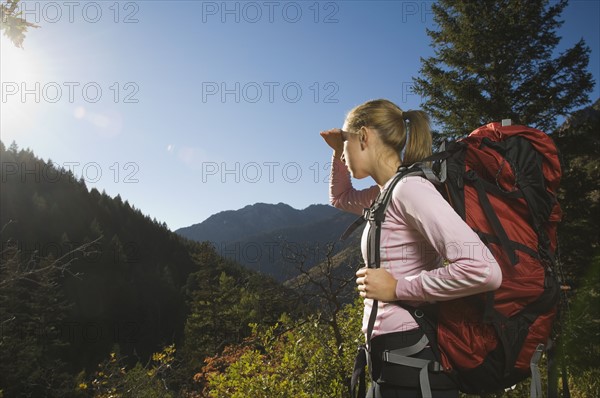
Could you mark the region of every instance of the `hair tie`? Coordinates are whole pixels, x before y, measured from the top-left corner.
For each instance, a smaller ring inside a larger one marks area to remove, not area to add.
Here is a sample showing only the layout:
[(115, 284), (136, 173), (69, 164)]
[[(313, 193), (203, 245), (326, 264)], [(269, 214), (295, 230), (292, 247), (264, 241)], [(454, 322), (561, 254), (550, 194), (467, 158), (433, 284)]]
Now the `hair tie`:
[(410, 111), (402, 111), (402, 117), (405, 122), (405, 123), (409, 122), (409, 117), (408, 113), (412, 111), (408, 110)]

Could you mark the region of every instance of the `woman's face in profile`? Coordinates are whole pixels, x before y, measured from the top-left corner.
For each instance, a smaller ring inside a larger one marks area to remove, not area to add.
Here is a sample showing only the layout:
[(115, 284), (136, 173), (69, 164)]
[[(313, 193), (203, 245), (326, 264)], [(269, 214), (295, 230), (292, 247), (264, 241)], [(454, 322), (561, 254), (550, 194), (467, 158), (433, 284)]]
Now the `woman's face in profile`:
[(348, 124), (344, 123), (341, 134), (343, 143), (343, 149), (342, 160), (346, 165), (352, 176), (353, 177), (359, 179), (368, 176), (360, 168), (361, 163), (360, 159), (362, 150), (361, 151), (360, 134), (361, 133), (357, 132), (348, 131)]

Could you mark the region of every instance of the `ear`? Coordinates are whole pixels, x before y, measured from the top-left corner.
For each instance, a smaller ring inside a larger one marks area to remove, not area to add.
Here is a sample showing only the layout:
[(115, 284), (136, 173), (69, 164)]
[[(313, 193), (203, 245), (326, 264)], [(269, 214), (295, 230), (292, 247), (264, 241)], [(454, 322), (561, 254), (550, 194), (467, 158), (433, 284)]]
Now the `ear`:
[(366, 128), (365, 127), (361, 127), (357, 133), (358, 133), (358, 138), (361, 150), (364, 150), (368, 139), (367, 136)]
[(368, 139), (367, 135), (369, 134), (369, 133), (366, 127), (362, 126), (364, 127), (361, 127), (357, 133), (358, 133), (359, 137), (358, 137), (361, 144), (366, 143)]
[(359, 131), (359, 139), (361, 146), (361, 148), (363, 148), (369, 144), (372, 141), (374, 132), (373, 130), (367, 127), (363, 126)]

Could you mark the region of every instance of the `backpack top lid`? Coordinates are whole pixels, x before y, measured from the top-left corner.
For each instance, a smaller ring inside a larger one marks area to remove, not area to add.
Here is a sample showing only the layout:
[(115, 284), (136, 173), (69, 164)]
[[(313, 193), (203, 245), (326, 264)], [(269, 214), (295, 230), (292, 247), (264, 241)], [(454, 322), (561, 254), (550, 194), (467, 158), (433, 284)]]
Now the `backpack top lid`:
[(542, 163), (543, 171), (548, 189), (552, 192), (557, 192), (562, 174), (560, 162), (557, 148), (552, 138), (547, 134), (540, 130), (531, 127), (520, 125), (512, 125), (504, 126), (499, 122), (492, 122), (477, 128), (466, 137), (460, 140), (469, 144), (481, 141), (484, 137), (493, 141), (500, 142), (505, 140), (510, 137), (520, 136), (528, 140), (536, 151), (540, 153), (544, 158)]

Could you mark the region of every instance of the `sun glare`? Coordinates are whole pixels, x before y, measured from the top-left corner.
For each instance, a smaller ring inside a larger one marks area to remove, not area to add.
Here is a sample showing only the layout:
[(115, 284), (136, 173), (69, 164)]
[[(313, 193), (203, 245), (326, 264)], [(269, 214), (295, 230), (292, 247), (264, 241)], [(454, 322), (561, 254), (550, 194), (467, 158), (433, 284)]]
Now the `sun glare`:
[(29, 98), (23, 98), (24, 90), (30, 90), (36, 87), (36, 82), (40, 81), (38, 69), (40, 65), (33, 51), (27, 49), (27, 41), (25, 45), (25, 49), (16, 47), (9, 39), (1, 34), (0, 41), (0, 75), (1, 87), (0, 110), (0, 132), (2, 140), (14, 139), (21, 129), (28, 126), (33, 120), (32, 103), (36, 104), (34, 94), (29, 94)]
[(17, 48), (6, 36), (2, 35), (0, 37), (0, 69), (1, 80), (4, 82), (9, 81), (21, 81), (34, 78), (36, 65), (34, 55), (26, 48)]

